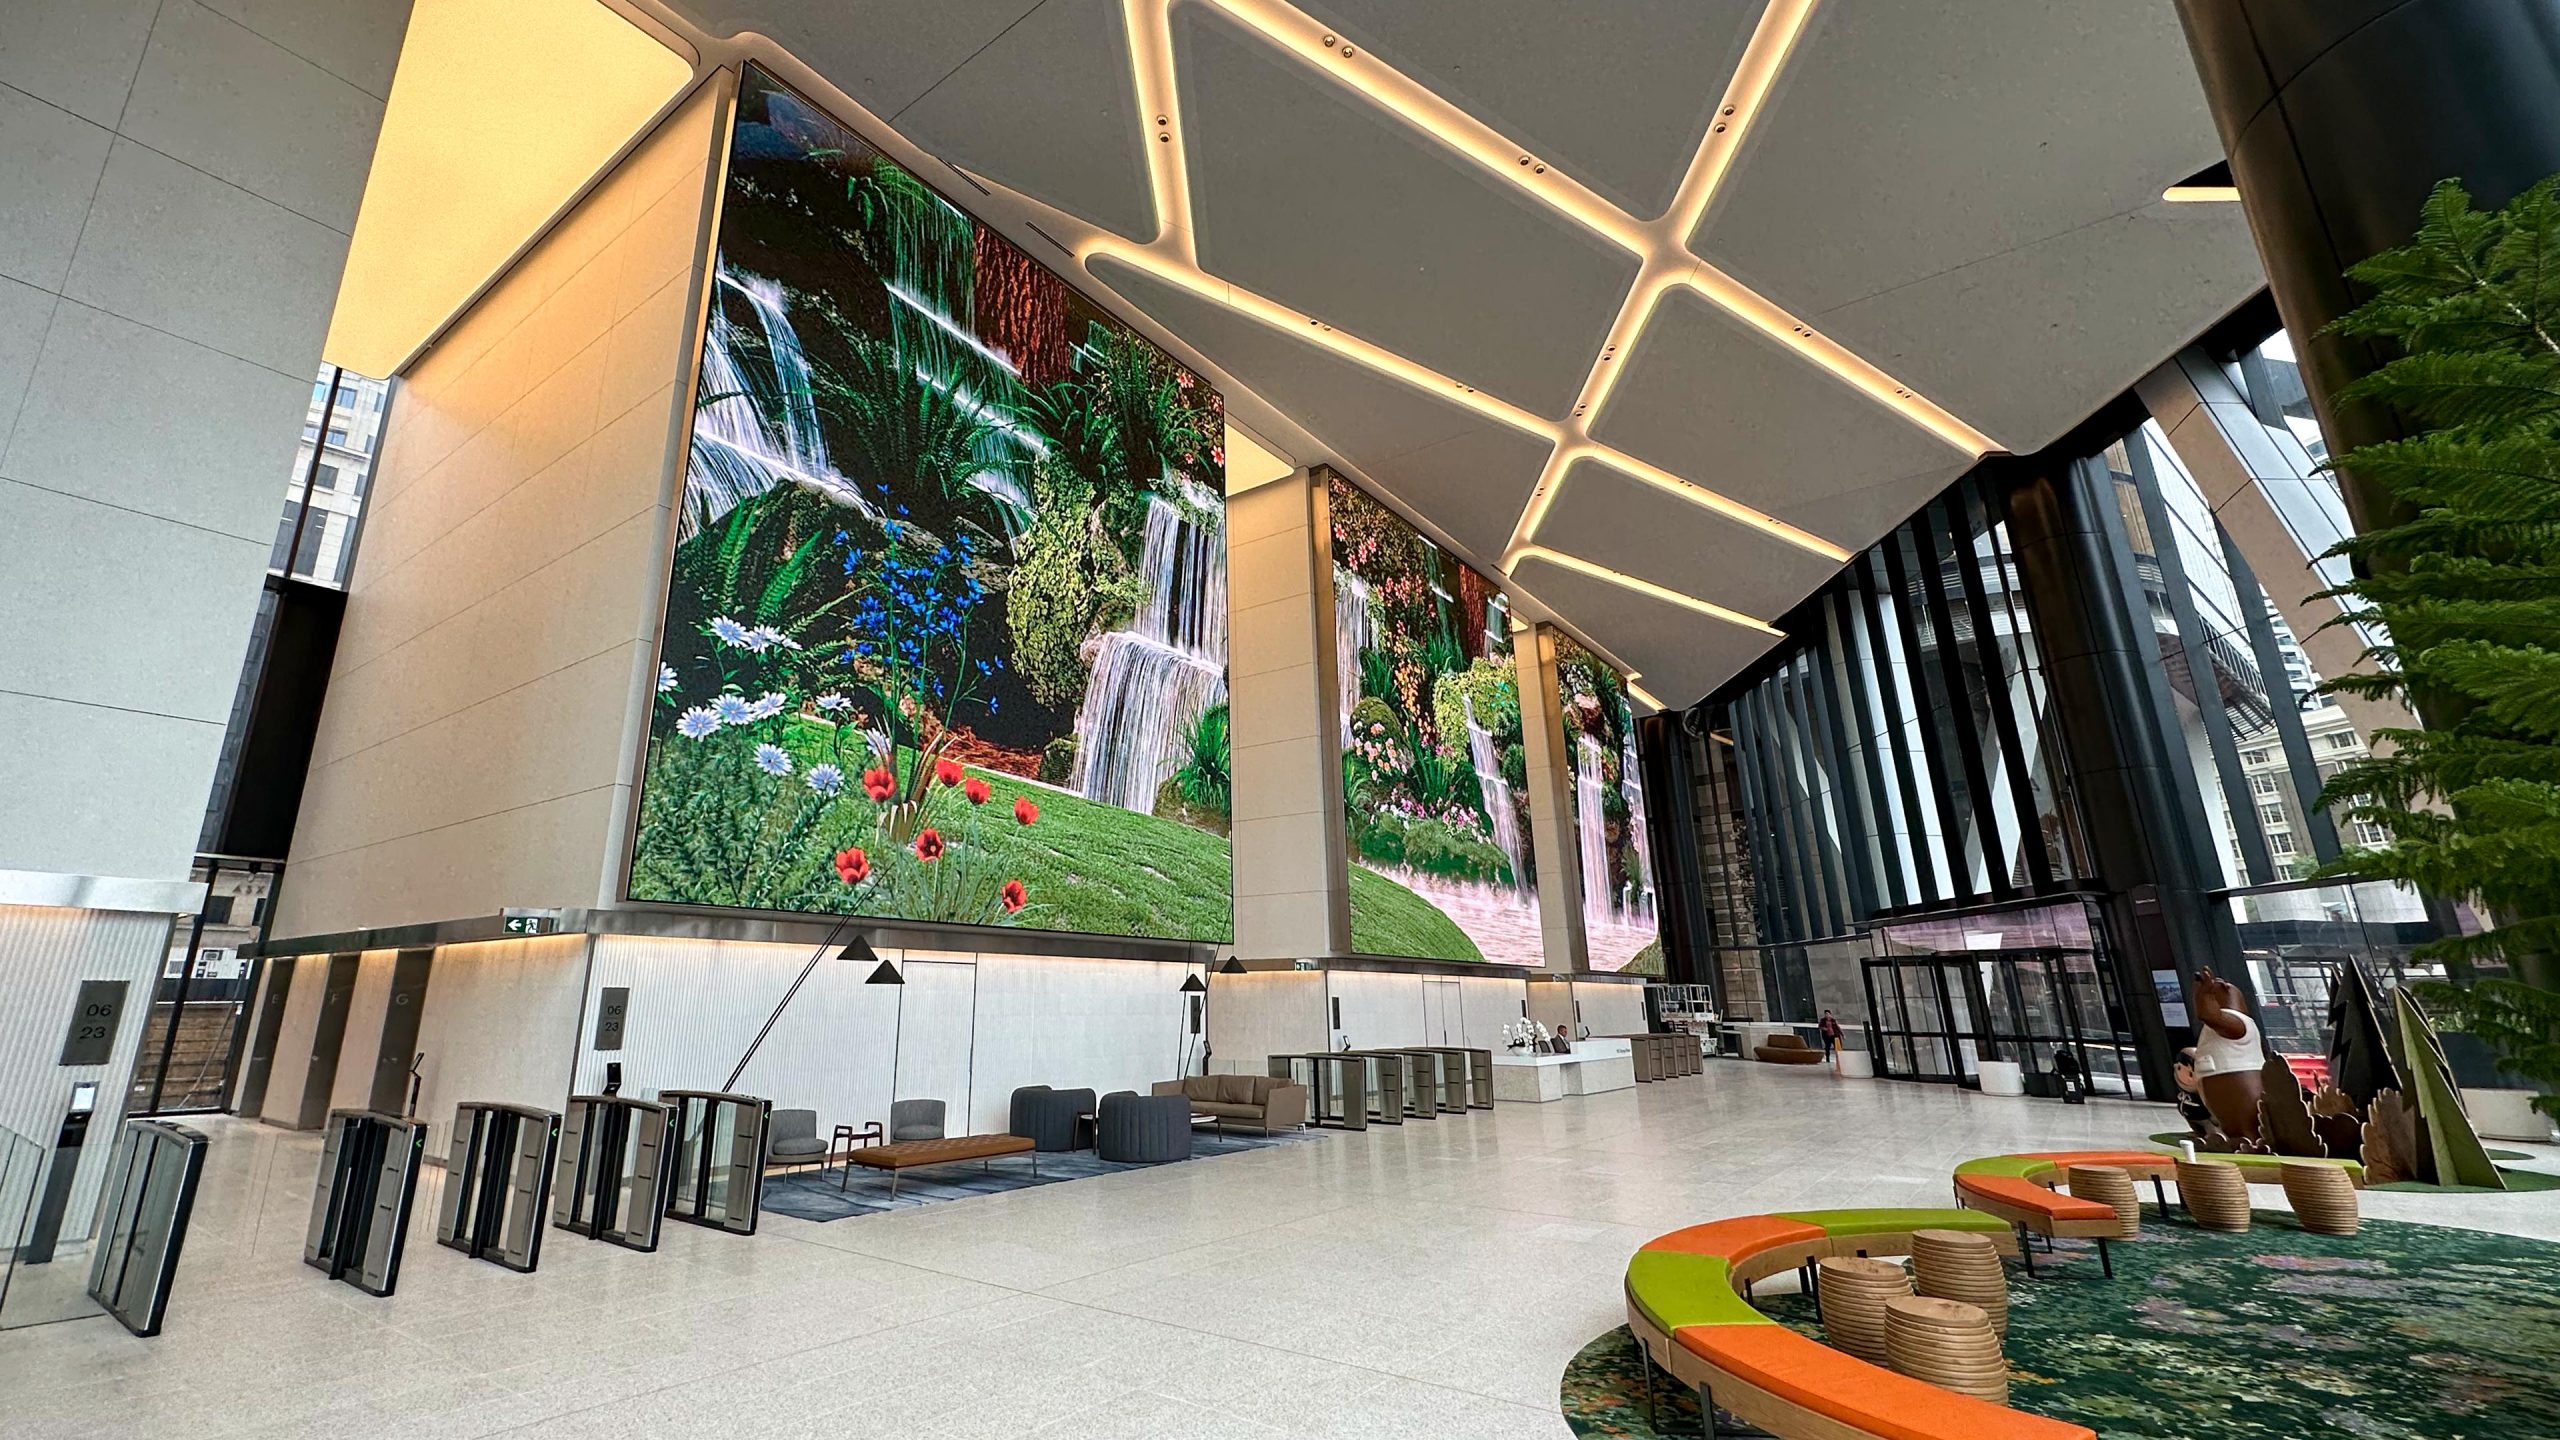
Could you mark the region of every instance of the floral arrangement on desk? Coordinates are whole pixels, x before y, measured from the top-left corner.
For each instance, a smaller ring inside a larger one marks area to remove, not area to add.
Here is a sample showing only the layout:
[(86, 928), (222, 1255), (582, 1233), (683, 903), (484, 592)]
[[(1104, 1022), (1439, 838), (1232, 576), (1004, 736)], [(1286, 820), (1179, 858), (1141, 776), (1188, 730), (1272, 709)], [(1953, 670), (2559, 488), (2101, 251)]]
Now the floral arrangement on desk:
[(1514, 1052), (1563, 1054), (1570, 1053), (1570, 1043), (1565, 1035), (1538, 1022), (1523, 1020), (1505, 1026), (1503, 1033), (1509, 1048)]

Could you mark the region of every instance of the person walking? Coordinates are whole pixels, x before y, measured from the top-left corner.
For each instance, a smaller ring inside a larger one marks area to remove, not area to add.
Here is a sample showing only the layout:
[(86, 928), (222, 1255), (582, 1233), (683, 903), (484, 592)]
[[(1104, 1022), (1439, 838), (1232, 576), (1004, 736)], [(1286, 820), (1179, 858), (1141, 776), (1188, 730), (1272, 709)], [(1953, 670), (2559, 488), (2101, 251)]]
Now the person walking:
[(1842, 1046), (1842, 1026), (1832, 1011), (1826, 1008), (1823, 1012), (1817, 1027), (1835, 1075), (1840, 1073)]

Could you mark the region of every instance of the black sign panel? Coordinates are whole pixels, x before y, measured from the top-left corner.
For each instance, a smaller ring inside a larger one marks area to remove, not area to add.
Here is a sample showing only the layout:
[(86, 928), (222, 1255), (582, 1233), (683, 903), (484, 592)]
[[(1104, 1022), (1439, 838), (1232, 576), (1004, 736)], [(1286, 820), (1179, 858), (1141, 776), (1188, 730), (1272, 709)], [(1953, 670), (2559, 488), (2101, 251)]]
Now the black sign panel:
[(604, 987), (601, 992), (595, 1028), (594, 1049), (601, 1051), (617, 1051), (623, 1048), (625, 1022), (629, 1005), (630, 987)]
[(102, 1066), (110, 1062), (129, 982), (119, 980), (92, 980), (82, 981), (58, 1066)]

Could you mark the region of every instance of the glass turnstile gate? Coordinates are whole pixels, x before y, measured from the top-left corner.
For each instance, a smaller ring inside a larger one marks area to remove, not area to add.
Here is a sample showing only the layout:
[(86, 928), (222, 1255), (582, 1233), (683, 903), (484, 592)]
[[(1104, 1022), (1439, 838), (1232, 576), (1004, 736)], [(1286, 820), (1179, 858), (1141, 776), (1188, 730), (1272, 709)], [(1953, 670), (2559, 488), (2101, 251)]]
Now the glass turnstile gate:
[(724, 1093), (669, 1090), (659, 1093), (667, 1111), (668, 1158), (671, 1175), (665, 1214), (678, 1220), (740, 1234), (754, 1234), (758, 1221), (764, 1165), (764, 1146), (772, 1102), (760, 1097)]
[[(1365, 1130), (1372, 1119), (1366, 1083), (1368, 1063), (1364, 1057), (1343, 1053), (1275, 1054), (1266, 1058), (1266, 1071), (1270, 1076), (1292, 1080), (1308, 1089), (1310, 1122), (1315, 1125)], [(1390, 1123), (1401, 1122), (1398, 1115)]]
[(305, 1249), (305, 1262), (374, 1296), (390, 1296), (395, 1288), (426, 1138), (426, 1126), (400, 1117), (361, 1110), (338, 1110), (330, 1112)]
[(668, 1204), (667, 1181), (671, 1177), (663, 1163), (668, 1120), (668, 1108), (653, 1102), (616, 1096), (571, 1096), (561, 1127), (553, 1189), (552, 1222), (560, 1228), (638, 1251), (655, 1251)]
[(523, 1274), (537, 1268), (562, 1117), (547, 1110), (499, 1103), (465, 1102), (457, 1106), (438, 1221), (438, 1242)]
[(149, 1337), (160, 1333), (171, 1281), (178, 1263), (204, 1161), (207, 1137), (187, 1126), (151, 1120), (127, 1120), (110, 1168), (101, 1204), (99, 1234), (88, 1282), (88, 1295), (136, 1336)]

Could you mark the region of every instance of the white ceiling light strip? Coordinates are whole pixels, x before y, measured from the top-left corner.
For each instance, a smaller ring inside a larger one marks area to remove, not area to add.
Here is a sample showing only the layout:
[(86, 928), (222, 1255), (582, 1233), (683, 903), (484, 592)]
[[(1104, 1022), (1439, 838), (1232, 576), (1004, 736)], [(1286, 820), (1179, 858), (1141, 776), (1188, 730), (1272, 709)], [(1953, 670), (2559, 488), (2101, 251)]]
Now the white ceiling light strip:
[[(1563, 564), (1562, 554), (1530, 543), (1566, 471), (1577, 458), (1598, 459), (1648, 484), (1839, 564), (1849, 553), (1825, 539), (1591, 439), (1588, 431), (1613, 389), (1623, 361), (1665, 293), (1682, 285), (1958, 449), (1977, 456), (1998, 445), (1695, 255), (1687, 247), (1811, 15), (1816, 0), (1770, 0), (1668, 211), (1651, 222), (1640, 221), (1421, 84), (1282, 0), (1203, 0), (1362, 98), (1569, 220), (1640, 257), (1643, 264), (1570, 415), (1551, 422), (1349, 333), (1207, 274), (1198, 267), (1168, 0), (1123, 0), (1158, 225), (1158, 239), (1144, 247), (1101, 236), (1080, 248), (1079, 259), (1111, 258), (1275, 329), (1292, 332), (1345, 359), (1447, 398), (1500, 424), (1550, 441), (1551, 454), (1498, 566), (1506, 572), (1533, 552)], [(1633, 583), (1721, 617), (1735, 612), (1586, 562), (1589, 572)]]
[(1536, 559), (1731, 624), (1773, 637), (1783, 637), (1783, 632), (1763, 621), (1700, 598), (1582, 558), (1569, 553), (1534, 545), (1525, 547), (1517, 558), (1521, 561)]

